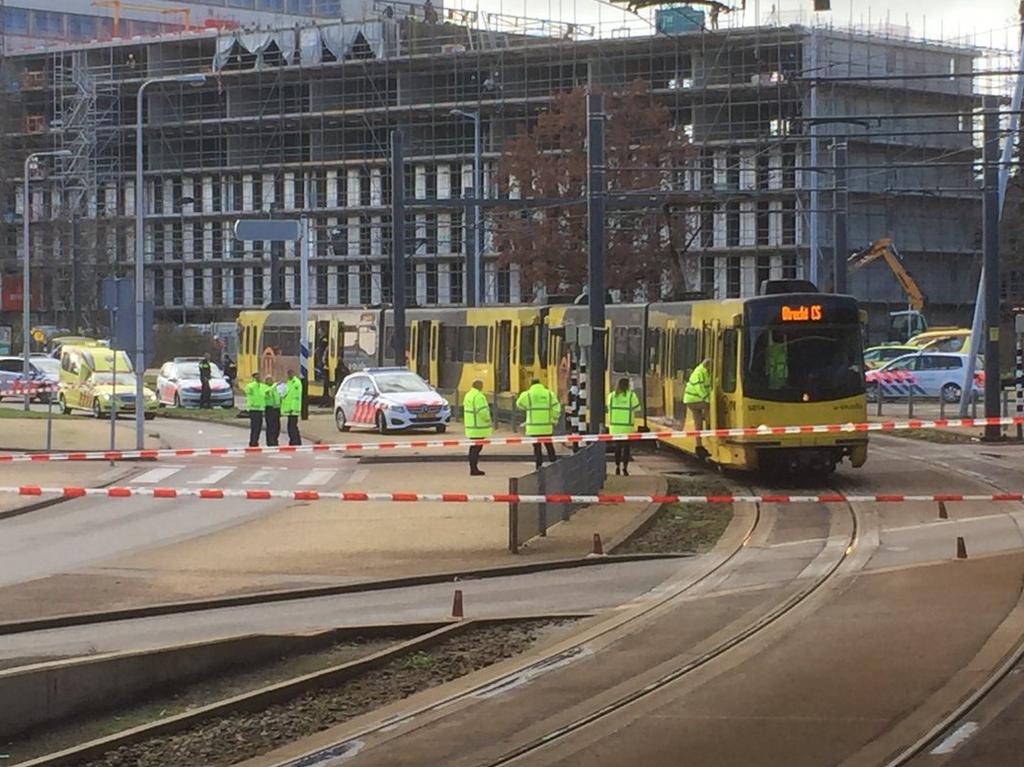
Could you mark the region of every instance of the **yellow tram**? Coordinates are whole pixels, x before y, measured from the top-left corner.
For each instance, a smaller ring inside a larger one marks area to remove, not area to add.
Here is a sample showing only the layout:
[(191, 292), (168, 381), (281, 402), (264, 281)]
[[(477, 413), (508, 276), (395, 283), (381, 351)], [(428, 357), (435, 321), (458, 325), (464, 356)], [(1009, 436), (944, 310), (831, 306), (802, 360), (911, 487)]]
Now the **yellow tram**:
[[(608, 389), (621, 377), (629, 377), (643, 404), (637, 425), (642, 431), (684, 427), (682, 397), (688, 375), (703, 358), (709, 358), (713, 384), (709, 429), (866, 421), (860, 316), (855, 298), (807, 291), (737, 299), (607, 306), (605, 331)], [(308, 377), (311, 398), (330, 397), (345, 375), (362, 368), (404, 363), (456, 402), (479, 377), (499, 408), (510, 409), (512, 399), (536, 377), (544, 380), (564, 404), (568, 398), (570, 357), (565, 328), (590, 325), (588, 309), (579, 305), (409, 309), (405, 360), (396, 360), (392, 349), (393, 315), (390, 309), (310, 310), (308, 330), (313, 356)], [(713, 462), (725, 467), (749, 470), (777, 468), (828, 472), (846, 458), (856, 468), (867, 460), (867, 435), (851, 433), (737, 436), (702, 440)], [(281, 381), (287, 368), (298, 370), (298, 312), (291, 310), (244, 311), (239, 318), (239, 378), (243, 381), (256, 369)], [(686, 452), (695, 452), (694, 439), (670, 440)]]

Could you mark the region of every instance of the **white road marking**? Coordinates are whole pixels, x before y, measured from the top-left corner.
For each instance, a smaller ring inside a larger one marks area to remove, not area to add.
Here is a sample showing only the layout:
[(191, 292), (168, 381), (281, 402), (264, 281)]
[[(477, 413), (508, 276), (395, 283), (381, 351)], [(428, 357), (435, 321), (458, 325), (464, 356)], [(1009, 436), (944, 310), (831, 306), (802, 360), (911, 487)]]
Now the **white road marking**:
[(346, 484), (358, 485), (360, 483), (365, 480), (368, 475), (369, 470), (365, 468), (354, 470), (352, 473), (346, 480)]
[(928, 753), (936, 755), (950, 754), (962, 745), (979, 730), (979, 726), (976, 722), (968, 721), (963, 724), (951, 733), (944, 739), (933, 749)]
[(313, 469), (304, 478), (297, 483), (300, 486), (322, 485), (328, 482), (338, 471), (334, 469)]
[(207, 474), (198, 479), (189, 481), (189, 484), (196, 485), (202, 485), (209, 486), (214, 485), (222, 480), (232, 473), (236, 467), (232, 466), (221, 466), (214, 469)]
[(253, 473), (243, 484), (248, 485), (269, 485), (277, 470), (284, 471), (285, 469), (277, 467), (262, 467)]
[(184, 468), (184, 466), (176, 466), (170, 465), (152, 469), (132, 479), (131, 482), (137, 484), (155, 484), (175, 474)]

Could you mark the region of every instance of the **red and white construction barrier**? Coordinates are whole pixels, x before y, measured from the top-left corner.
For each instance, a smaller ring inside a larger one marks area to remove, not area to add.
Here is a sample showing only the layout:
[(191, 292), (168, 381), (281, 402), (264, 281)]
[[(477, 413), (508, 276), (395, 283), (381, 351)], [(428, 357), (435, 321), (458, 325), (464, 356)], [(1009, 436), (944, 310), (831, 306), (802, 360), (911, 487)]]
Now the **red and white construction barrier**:
[(18, 453), (0, 454), (0, 462), (22, 462), (118, 460), (317, 453), (365, 453), (412, 449), (466, 448), (472, 445), (495, 446), (523, 446), (537, 443), (568, 444), (586, 444), (594, 442), (638, 442), (700, 437), (764, 437), (791, 435), (884, 432), (888, 431), (951, 428), (1024, 425), (1024, 416), (891, 421), (859, 423), (751, 427), (695, 430), (665, 430), (625, 434), (590, 434), (543, 437), (516, 436), (481, 439), (437, 439), (325, 444), (269, 447), (226, 447), (108, 451), (91, 451), (60, 453)]
[(614, 504), (627, 503), (754, 503), (788, 504), (801, 503), (885, 503), (921, 502), (1024, 502), (1024, 493), (978, 494), (893, 494), (859, 495), (826, 494), (804, 495), (641, 495), (597, 494), (592, 495), (495, 493), (491, 494), (456, 493), (378, 492), (324, 492), (309, 490), (280, 491), (255, 489), (110, 487), (106, 488), (20, 486), (0, 487), (0, 493), (24, 496), (100, 497), (120, 499), (138, 497), (162, 499), (193, 498), (214, 500), (237, 499), (262, 501), (279, 499), (300, 501), (335, 500), (346, 502), (400, 502)]
[(56, 393), (59, 389), (59, 385), (52, 383), (38, 383), (34, 382), (24, 383), (16, 382), (4, 386), (0, 386), (0, 397), (9, 396), (16, 396), (28, 394), (33, 395), (44, 393)]

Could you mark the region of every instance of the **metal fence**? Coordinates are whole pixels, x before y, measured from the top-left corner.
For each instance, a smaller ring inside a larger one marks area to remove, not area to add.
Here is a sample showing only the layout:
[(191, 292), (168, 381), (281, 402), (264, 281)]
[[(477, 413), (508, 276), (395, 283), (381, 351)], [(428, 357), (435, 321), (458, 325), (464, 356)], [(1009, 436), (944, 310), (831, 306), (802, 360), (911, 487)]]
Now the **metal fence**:
[[(523, 494), (563, 493), (568, 494), (593, 494), (600, 491), (607, 477), (606, 460), (606, 447), (604, 443), (591, 443), (573, 454), (563, 455), (559, 460), (523, 477), (509, 479), (509, 492)], [(538, 504), (509, 504), (509, 550), (517, 554), (522, 544), (533, 537), (546, 535), (549, 525), (566, 520), (579, 508), (579, 504), (542, 503)]]

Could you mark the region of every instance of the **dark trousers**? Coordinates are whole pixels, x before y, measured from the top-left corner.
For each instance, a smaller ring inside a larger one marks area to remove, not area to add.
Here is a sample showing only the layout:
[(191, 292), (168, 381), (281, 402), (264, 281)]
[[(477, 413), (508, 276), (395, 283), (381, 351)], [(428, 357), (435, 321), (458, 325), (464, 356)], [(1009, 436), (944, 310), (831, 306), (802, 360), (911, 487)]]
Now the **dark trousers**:
[(479, 459), (483, 449), (483, 444), (472, 444), (469, 448), (468, 456), (469, 464), (471, 471), (477, 471)]
[(267, 446), (278, 446), (278, 441), (280, 433), (280, 408), (275, 408), (267, 407), (265, 411), (266, 427), (266, 442)]
[(549, 462), (556, 462), (557, 458), (554, 446), (552, 443), (534, 443), (533, 448), (535, 464), (538, 469), (543, 465), (542, 447), (546, 448), (547, 456)]
[(288, 414), (287, 419), (287, 428), (290, 446), (301, 446), (302, 444), (301, 436), (299, 430), (299, 415)]
[(627, 468), (631, 458), (631, 444), (628, 442), (614, 442), (614, 454), (616, 467), (617, 466), (621, 465)]
[(250, 434), (249, 447), (258, 447), (261, 434), (263, 427), (263, 411), (255, 410), (249, 410), (250, 426)]
[(209, 409), (211, 406), (211, 389), (209, 380), (205, 380), (201, 382), (201, 390), (199, 403), (199, 407)]

